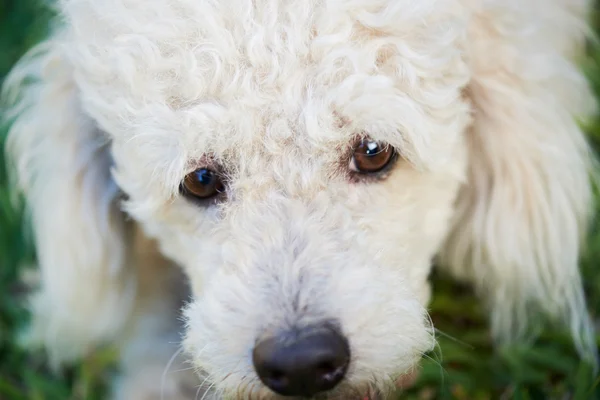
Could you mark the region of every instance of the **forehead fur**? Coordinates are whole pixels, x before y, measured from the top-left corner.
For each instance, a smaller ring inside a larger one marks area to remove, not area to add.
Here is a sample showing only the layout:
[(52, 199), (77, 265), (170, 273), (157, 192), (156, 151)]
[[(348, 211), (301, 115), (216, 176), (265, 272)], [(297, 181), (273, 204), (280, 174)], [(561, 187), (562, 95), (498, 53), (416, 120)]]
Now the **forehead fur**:
[(70, 24), (72, 43), (67, 43), (86, 109), (138, 165), (146, 165), (158, 174), (154, 180), (173, 190), (190, 162), (208, 153), (225, 158), (241, 169), (256, 169), (264, 153), (280, 154), (295, 146), (295, 151), (318, 158), (340, 157), (336, 150), (359, 131), (403, 149), (404, 156), (424, 166), (443, 165), (443, 152), (432, 148), (447, 149), (464, 124), (465, 105), (461, 100), (461, 91), (468, 79), (462, 46), (466, 25), (464, 7), (454, 0), (295, 1), (271, 0), (258, 1), (242, 0), (65, 0), (62, 5)]

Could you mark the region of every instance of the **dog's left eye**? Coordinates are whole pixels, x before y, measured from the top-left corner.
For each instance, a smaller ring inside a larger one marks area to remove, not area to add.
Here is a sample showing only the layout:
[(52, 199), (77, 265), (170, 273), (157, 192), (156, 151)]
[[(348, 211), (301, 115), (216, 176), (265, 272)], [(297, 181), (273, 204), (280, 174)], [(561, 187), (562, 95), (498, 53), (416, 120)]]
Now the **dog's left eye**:
[(220, 193), (224, 192), (225, 188), (221, 178), (215, 171), (207, 168), (200, 168), (186, 175), (181, 185), (181, 192), (185, 195), (197, 198), (198, 199), (207, 199), (215, 196)]
[(393, 148), (389, 145), (367, 139), (363, 139), (354, 148), (350, 166), (350, 170), (355, 172), (367, 174), (376, 173), (385, 169), (393, 161), (395, 152)]

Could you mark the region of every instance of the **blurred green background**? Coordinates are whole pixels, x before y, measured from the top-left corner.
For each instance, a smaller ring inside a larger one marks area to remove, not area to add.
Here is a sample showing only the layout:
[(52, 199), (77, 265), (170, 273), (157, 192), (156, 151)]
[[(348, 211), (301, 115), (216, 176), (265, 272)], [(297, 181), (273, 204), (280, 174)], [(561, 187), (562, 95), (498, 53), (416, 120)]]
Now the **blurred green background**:
[[(456, 284), (438, 276), (434, 276), (434, 298), (430, 311), (438, 332), (439, 347), (424, 359), (422, 373), (417, 385), (401, 397), (411, 399), (600, 399), (600, 377), (594, 377), (589, 366), (579, 362), (566, 331), (556, 328), (547, 328), (535, 343), (517, 345), (493, 351), (486, 321), (486, 314), (468, 288)], [(100, 351), (57, 375), (47, 368), (43, 353), (24, 352), (16, 344), (17, 332), (27, 323), (28, 315), (19, 302), (25, 291), (17, 278), (23, 271), (23, 265), (30, 265), (35, 256), (24, 227), (22, 208), (11, 199), (3, 153), (0, 158), (0, 400), (37, 399), (62, 400), (105, 399), (107, 385), (115, 370), (112, 351)], [(20, 56), (47, 33), (51, 13), (41, 0), (0, 0), (0, 82)], [(585, 287), (590, 307), (596, 321), (600, 321), (600, 224), (596, 223), (590, 236), (588, 250), (582, 261)], [(589, 56), (582, 64), (597, 94), (600, 95), (600, 46), (590, 46)], [(595, 148), (600, 150), (600, 118), (586, 129)], [(4, 144), (6, 126), (0, 129), (0, 147)], [(600, 18), (595, 17), (595, 27), (600, 29)]]

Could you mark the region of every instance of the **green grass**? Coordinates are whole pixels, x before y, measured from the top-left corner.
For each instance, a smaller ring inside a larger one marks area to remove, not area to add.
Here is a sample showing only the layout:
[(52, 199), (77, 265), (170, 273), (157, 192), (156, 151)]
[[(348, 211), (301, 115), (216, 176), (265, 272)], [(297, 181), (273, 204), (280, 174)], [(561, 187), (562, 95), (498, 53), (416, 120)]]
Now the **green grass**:
[[(485, 312), (469, 289), (437, 276), (433, 279), (435, 296), (430, 310), (436, 326), (439, 330), (439, 348), (424, 361), (422, 373), (417, 385), (405, 395), (410, 399), (575, 399), (579, 400), (600, 398), (600, 378), (592, 376), (590, 367), (580, 362), (565, 331), (548, 328), (535, 343), (518, 345), (494, 351), (490, 339)], [(29, 263), (34, 257), (34, 251), (22, 228), (22, 210), (11, 204), (4, 160), (0, 154), (0, 400), (37, 399), (60, 400), (102, 399), (111, 375), (112, 357), (110, 352), (99, 352), (57, 376), (47, 369), (43, 352), (24, 352), (16, 344), (17, 332), (26, 324), (28, 316), (18, 300), (21, 292), (17, 279), (20, 265)], [(0, 82), (14, 62), (33, 44), (44, 36), (51, 13), (35, 0), (4, 0), (0, 5)], [(600, 319), (600, 224), (596, 224), (590, 236), (588, 250), (582, 262), (585, 286), (589, 304), (596, 320)], [(600, 49), (594, 48), (583, 65), (596, 92), (600, 97)], [(600, 119), (587, 129), (595, 149), (600, 149)], [(4, 144), (5, 130), (0, 130), (0, 145)], [(600, 17), (596, 26), (600, 27)]]

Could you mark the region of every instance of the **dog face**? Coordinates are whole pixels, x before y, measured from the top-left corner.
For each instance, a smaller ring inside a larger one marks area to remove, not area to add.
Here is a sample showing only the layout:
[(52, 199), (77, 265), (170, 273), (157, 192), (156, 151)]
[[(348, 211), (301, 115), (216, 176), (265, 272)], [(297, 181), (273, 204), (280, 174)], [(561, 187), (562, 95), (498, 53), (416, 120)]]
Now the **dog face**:
[[(371, 386), (381, 391), (411, 369), (423, 353), (432, 347), (433, 339), (425, 308), (429, 295), (427, 279), (433, 255), (444, 238), (467, 160), (463, 135), (470, 111), (461, 93), (468, 76), (460, 46), (462, 22), (451, 18), (454, 2), (443, 2), (443, 10), (433, 11), (434, 2), (400, 2), (376, 27), (369, 21), (391, 4), (379, 1), (359, 8), (345, 3), (268, 2), (262, 6), (240, 1), (233, 13), (220, 3), (159, 2), (152, 13), (139, 1), (92, 42), (80, 38), (78, 57), (98, 57), (95, 69), (81, 69), (82, 97), (88, 111), (111, 136), (116, 180), (129, 198), (125, 208), (160, 244), (163, 252), (181, 264), (189, 277), (195, 298), (187, 309), (186, 349), (217, 391), (227, 395), (275, 392), (292, 395), (315, 395), (319, 390), (291, 391), (257, 373), (256, 346), (268, 339), (305, 335), (329, 327), (346, 349), (341, 362), (325, 367), (347, 376), (337, 390), (344, 393), (363, 393)], [(157, 23), (151, 32), (134, 32), (130, 21), (147, 22)], [(94, 32), (92, 19), (76, 16), (83, 34)]]
[[(446, 17), (450, 10), (432, 13), (432, 3), (401, 2), (382, 26), (369, 26), (369, 20), (389, 4), (381, 2), (362, 9), (334, 2), (323, 5), (272, 2), (261, 7), (240, 1), (241, 10), (231, 13), (223, 5), (170, 2), (160, 14), (176, 16), (185, 11), (199, 18), (158, 27), (157, 32), (127, 39), (114, 35), (102, 49), (110, 54), (98, 60), (112, 79), (99, 79), (98, 71), (83, 72), (87, 86), (82, 94), (106, 105), (89, 104), (89, 109), (112, 136), (116, 180), (129, 197), (126, 208), (159, 242), (164, 252), (185, 268), (195, 295), (185, 314), (188, 326), (186, 349), (216, 390), (226, 395), (268, 393), (310, 396), (334, 385), (337, 377), (322, 378), (332, 381), (290, 390), (289, 376), (268, 376), (294, 374), (283, 364), (261, 372), (256, 347), (271, 339), (271, 347), (288, 346), (280, 341), (292, 342), (328, 327), (347, 349), (322, 362), (327, 373), (346, 377), (333, 393), (366, 393), (368, 387), (385, 390), (401, 375), (407, 373), (434, 343), (425, 308), (429, 295), (427, 279), (433, 255), (443, 239), (466, 164), (463, 134), (470, 110), (460, 93), (468, 78), (459, 43), (461, 24)], [(141, 10), (136, 7), (125, 20), (140, 18)], [(132, 62), (127, 70), (107, 59)], [(428, 25), (433, 15), (441, 19), (436, 30)], [(301, 350), (302, 354), (312, 351), (308, 343)]]
[[(71, 0), (62, 2), (67, 23), (64, 56), (73, 70), (81, 110), (109, 136), (114, 179), (128, 199), (123, 207), (160, 245), (162, 252), (182, 266), (189, 279), (194, 297), (186, 309), (186, 351), (214, 390), (226, 397), (320, 396), (323, 391), (342, 398), (386, 392), (397, 378), (408, 372), (435, 342), (425, 309), (429, 296), (427, 278), (432, 260), (452, 227), (455, 234), (445, 254), (461, 275), (475, 275), (475, 281), (498, 284), (500, 311), (533, 300), (543, 300), (555, 289), (568, 291), (566, 306), (556, 305), (557, 313), (582, 316), (576, 269), (577, 239), (548, 241), (566, 243), (566, 255), (554, 256), (552, 247), (535, 240), (514, 244), (512, 232), (525, 239), (536, 236), (535, 226), (552, 233), (551, 224), (578, 226), (590, 198), (581, 133), (564, 122), (566, 134), (549, 136), (572, 163), (576, 178), (555, 175), (551, 183), (545, 173), (561, 163), (561, 153), (549, 151), (534, 158), (538, 164), (530, 166), (534, 133), (566, 115), (558, 111), (536, 116), (544, 123), (521, 132), (521, 125), (503, 125), (487, 108), (486, 121), (475, 125), (490, 134), (481, 142), (476, 129), (469, 140), (471, 100), (488, 101), (529, 123), (531, 119), (510, 108), (514, 100), (524, 109), (537, 102), (516, 96), (509, 102), (485, 87), (492, 79), (473, 87), (472, 66), (493, 72), (488, 62), (467, 61), (468, 1), (439, 0), (311, 1), (111, 1)], [(505, 167), (511, 156), (522, 170), (540, 172), (536, 191)], [(569, 207), (549, 202), (541, 214), (531, 211), (561, 193), (580, 193)], [(462, 192), (458, 217), (452, 210), (470, 165), (481, 169), (469, 172), (471, 189)], [(534, 284), (548, 270), (560, 278), (551, 289)], [(524, 266), (521, 260), (551, 259), (549, 267)], [(487, 269), (459, 270), (477, 260)], [(502, 223), (509, 210), (517, 216)], [(519, 254), (516, 261), (504, 254)], [(511, 144), (516, 136), (521, 146)]]

